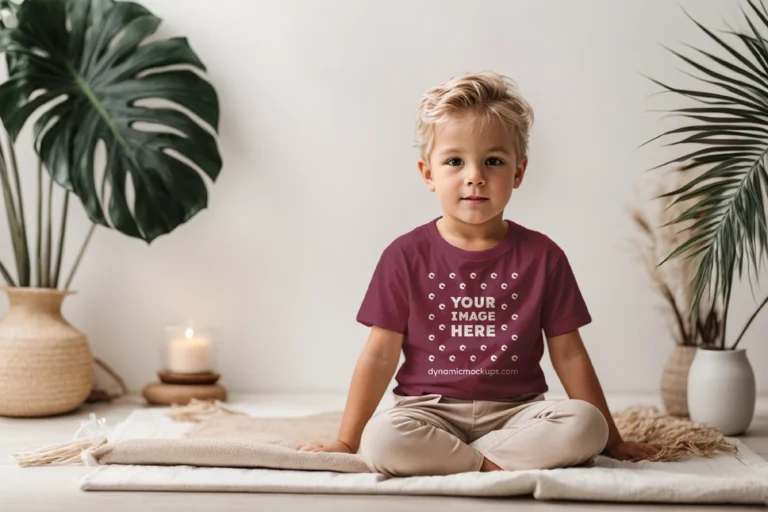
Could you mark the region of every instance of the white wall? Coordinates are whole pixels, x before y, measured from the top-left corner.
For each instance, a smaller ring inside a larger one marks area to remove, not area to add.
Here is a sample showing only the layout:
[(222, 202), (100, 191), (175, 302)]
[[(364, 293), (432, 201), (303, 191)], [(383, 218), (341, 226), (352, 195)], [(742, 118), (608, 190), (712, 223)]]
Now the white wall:
[[(222, 381), (235, 390), (345, 390), (367, 331), (353, 320), (381, 250), (397, 235), (440, 214), (437, 200), (420, 184), (412, 141), (413, 116), (418, 99), (426, 88), (462, 71), (492, 69), (514, 77), (537, 113), (526, 182), (514, 197), (507, 216), (553, 237), (568, 252), (595, 320), (582, 332), (606, 391), (655, 391), (672, 342), (642, 270), (622, 245), (633, 231), (625, 213), (636, 178), (666, 155), (660, 148), (636, 149), (664, 126), (650, 109), (663, 105), (649, 96), (659, 90), (639, 73), (677, 81), (679, 64), (659, 45), (706, 42), (680, 7), (711, 26), (738, 19), (737, 3), (723, 0), (661, 0), (373, 1), (223, 0), (145, 0), (145, 4), (164, 19), (164, 35), (186, 35), (209, 68), (222, 102), (221, 145), (225, 165), (208, 210), (153, 246), (99, 229), (74, 285), (80, 293), (66, 301), (65, 315), (90, 337), (95, 353), (116, 367), (135, 390), (154, 378), (163, 325), (188, 318), (220, 327)], [(743, 342), (755, 367), (760, 391), (768, 391), (768, 311), (764, 312)], [(34, 167), (27, 132), (19, 145), (28, 193), (33, 191)], [(78, 206), (71, 225), (68, 264), (88, 226)], [(748, 291), (735, 299), (731, 331), (736, 331), (752, 309)], [(0, 230), (2, 260), (10, 262), (6, 224)], [(551, 388), (563, 389), (545, 359)]]

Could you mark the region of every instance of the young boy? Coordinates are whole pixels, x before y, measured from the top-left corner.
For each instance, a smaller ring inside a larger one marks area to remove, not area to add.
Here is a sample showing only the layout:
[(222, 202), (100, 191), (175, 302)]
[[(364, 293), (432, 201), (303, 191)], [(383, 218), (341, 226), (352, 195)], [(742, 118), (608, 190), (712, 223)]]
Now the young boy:
[[(425, 183), (438, 197), (444, 215), (396, 239), (382, 254), (356, 320), (372, 329), (356, 366), (336, 443), (308, 443), (302, 450), (360, 453), (373, 470), (392, 476), (437, 475), (476, 471), (556, 468), (589, 463), (600, 452), (621, 459), (644, 459), (658, 451), (654, 446), (621, 440), (578, 330), (592, 320), (564, 252), (548, 237), (502, 217), (513, 191), (521, 185), (527, 166), (527, 143), (534, 112), (507, 78), (491, 72), (458, 76), (428, 91), (419, 105), (416, 134), (421, 157), (417, 165)], [(545, 336), (554, 368), (569, 398), (564, 400), (545, 400), (544, 394), (548, 389), (540, 364)], [(398, 365), (401, 349), (406, 358), (396, 377), (395, 406), (374, 414)]]

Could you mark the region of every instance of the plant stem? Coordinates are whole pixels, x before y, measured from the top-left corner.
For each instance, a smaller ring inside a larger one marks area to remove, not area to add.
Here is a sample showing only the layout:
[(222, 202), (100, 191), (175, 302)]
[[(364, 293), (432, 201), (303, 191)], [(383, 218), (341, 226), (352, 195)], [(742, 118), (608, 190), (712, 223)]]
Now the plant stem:
[(24, 285), (22, 266), (23, 255), (21, 254), (20, 231), (18, 218), (17, 216), (15, 202), (9, 180), (2, 151), (0, 148), (0, 185), (2, 185), (7, 218), (13, 246), (19, 284)]
[(721, 348), (725, 350), (726, 329), (730, 303), (730, 299), (732, 288), (733, 283), (729, 283), (725, 297), (724, 301), (725, 301), (724, 307), (722, 327), (721, 344)]
[[(85, 251), (93, 235), (97, 226), (96, 222), (92, 224), (80, 249), (77, 256), (64, 287), (64, 291), (69, 290), (71, 283), (83, 257)], [(107, 173), (105, 173), (101, 185), (101, 196), (103, 199), (107, 178)]]
[(683, 345), (687, 345), (688, 334), (683, 320), (678, 307), (677, 306), (675, 298), (667, 285), (664, 285), (664, 295), (667, 299), (672, 310), (674, 312), (677, 323), (680, 330)]
[(58, 288), (58, 284), (63, 254), (67, 220), (69, 199), (70, 195), (69, 191), (65, 191), (65, 195), (63, 205), (60, 225), (56, 267), (54, 273), (52, 285), (53, 288)]
[(69, 290), (69, 288), (75, 273), (80, 263), (86, 248), (88, 245), (97, 225), (96, 223), (93, 223), (80, 249), (77, 257), (70, 272), (69, 276), (64, 287), (64, 290)]
[(52, 217), (53, 195), (53, 180), (50, 178), (48, 190), (48, 195), (46, 225), (45, 245), (43, 262), (44, 278), (43, 287), (51, 287), (51, 260), (52, 228)]
[(19, 226), (21, 233), (22, 257), (23, 255), (22, 264), (24, 279), (20, 277), (20, 281), (27, 285), (31, 285), (31, 273), (25, 216), (23, 202), (23, 197), (21, 189), (21, 184), (18, 169), (18, 165), (13, 142), (6, 132), (8, 143), (8, 152), (10, 159), (10, 165), (16, 189), (16, 199), (18, 202), (18, 212)]
[(9, 286), (14, 287), (16, 286), (16, 284), (11, 276), (1, 261), (0, 263), (0, 274), (2, 274), (6, 282)]
[[(715, 323), (719, 326), (720, 322), (716, 321), (718, 320), (717, 304), (717, 300), (715, 297), (711, 302), (708, 314), (707, 315), (707, 325), (710, 325), (710, 322)], [(714, 341), (715, 346), (718, 339), (710, 340), (710, 341)], [(711, 332), (711, 329), (707, 330)]]
[(41, 287), (43, 286), (42, 266), (42, 227), (43, 205), (43, 163), (41, 158), (38, 162), (37, 213), (37, 223), (36, 246), (36, 263), (37, 279), (36, 286)]
[(750, 318), (742, 330), (733, 346), (730, 348), (734, 350), (748, 329), (750, 325), (755, 318), (763, 307), (768, 303), (768, 297), (766, 297), (760, 305), (751, 316)]

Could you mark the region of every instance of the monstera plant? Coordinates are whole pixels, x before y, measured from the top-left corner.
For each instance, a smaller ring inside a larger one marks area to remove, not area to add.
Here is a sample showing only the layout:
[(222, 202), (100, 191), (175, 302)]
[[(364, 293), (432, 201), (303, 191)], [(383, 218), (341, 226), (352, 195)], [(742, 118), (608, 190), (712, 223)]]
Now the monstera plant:
[[(0, 183), (16, 266), (16, 275), (0, 260), (0, 273), (6, 282), (11, 311), (0, 320), (0, 415), (37, 416), (69, 412), (87, 399), (113, 398), (94, 386), (93, 360), (122, 384), (118, 375), (91, 353), (86, 337), (61, 317), (61, 304), (96, 226), (104, 226), (148, 243), (180, 226), (208, 205), (208, 183), (216, 180), (222, 165), (216, 141), (220, 106), (213, 85), (204, 77), (205, 67), (184, 38), (157, 38), (160, 19), (137, 3), (108, 0), (0, 0), (0, 51), (4, 54), (9, 78), (0, 85), (0, 118), (7, 134), (5, 149), (0, 143)], [(24, 172), (17, 164), (14, 144), (23, 128), (30, 126), (39, 163), (37, 171), (37, 227), (33, 257), (22, 188)], [(61, 290), (60, 275), (71, 195), (79, 199), (92, 224)], [(54, 192), (62, 196), (57, 243), (53, 241)]]
[[(219, 106), (215, 88), (202, 76), (206, 69), (185, 38), (150, 39), (162, 21), (138, 3), (107, 0), (27, 0), (20, 3), (0, 2), (4, 26), (0, 39), (0, 50), (5, 54), (9, 78), (0, 85), (0, 116), (9, 136), (7, 152), (0, 153), (0, 177), (16, 263), (16, 280), (0, 261), (0, 272), (10, 286), (31, 286), (34, 266), (37, 270), (36, 286), (54, 287), (58, 285), (70, 193), (78, 197), (93, 224), (108, 227), (148, 243), (180, 226), (208, 205), (206, 180), (215, 181), (222, 166), (215, 136), (218, 130)], [(36, 266), (31, 263), (26, 219), (13, 144), (26, 124), (32, 124), (35, 151), (39, 157)], [(64, 190), (56, 257), (53, 253), (51, 236), (53, 182)], [(73, 267), (74, 272), (91, 235), (90, 231)], [(104, 158), (97, 158), (97, 146), (102, 146)], [(43, 172), (52, 181), (45, 187)]]

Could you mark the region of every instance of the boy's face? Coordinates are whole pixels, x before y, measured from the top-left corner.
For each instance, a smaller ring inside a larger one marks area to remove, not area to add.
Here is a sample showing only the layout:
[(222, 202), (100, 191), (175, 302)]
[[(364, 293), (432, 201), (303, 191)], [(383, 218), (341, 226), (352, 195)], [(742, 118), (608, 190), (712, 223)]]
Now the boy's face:
[(427, 187), (437, 194), (445, 216), (467, 224), (478, 225), (502, 219), (504, 210), (514, 189), (520, 186), (527, 166), (527, 158), (518, 163), (512, 134), (505, 132), (504, 127), (495, 119), (483, 127), (480, 119), (472, 111), (455, 115), (445, 123), (437, 127), (429, 161), (419, 160), (418, 166)]

